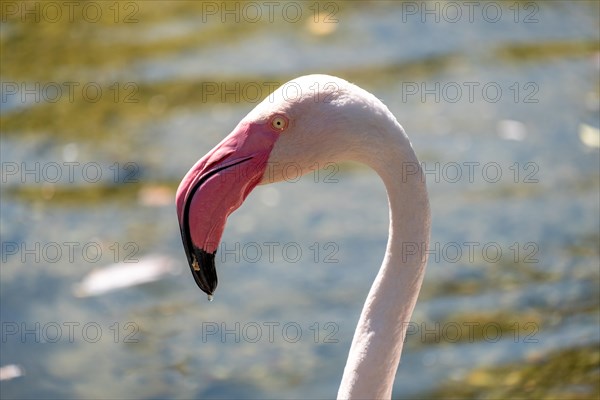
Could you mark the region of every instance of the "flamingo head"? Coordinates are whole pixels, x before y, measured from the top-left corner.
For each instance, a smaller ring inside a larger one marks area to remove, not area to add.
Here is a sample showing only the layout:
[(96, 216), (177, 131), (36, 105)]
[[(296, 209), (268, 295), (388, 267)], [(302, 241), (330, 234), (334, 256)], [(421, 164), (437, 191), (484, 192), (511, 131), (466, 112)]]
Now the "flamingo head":
[(287, 82), (270, 95), (245, 117), (225, 139), (198, 161), (188, 172), (180, 183), (176, 196), (177, 210), (183, 244), (192, 273), (197, 284), (209, 296), (213, 294), (217, 285), (217, 276), (214, 259), (228, 216), (239, 207), (252, 190), (258, 185), (284, 180), (288, 166), (293, 165), (294, 172), (307, 173), (321, 167), (326, 163), (351, 158), (357, 147), (363, 146), (359, 139), (362, 135), (352, 135), (347, 132), (361, 132), (369, 127), (369, 119), (363, 114), (368, 105), (380, 103), (369, 93), (339, 78), (323, 75), (309, 75)]

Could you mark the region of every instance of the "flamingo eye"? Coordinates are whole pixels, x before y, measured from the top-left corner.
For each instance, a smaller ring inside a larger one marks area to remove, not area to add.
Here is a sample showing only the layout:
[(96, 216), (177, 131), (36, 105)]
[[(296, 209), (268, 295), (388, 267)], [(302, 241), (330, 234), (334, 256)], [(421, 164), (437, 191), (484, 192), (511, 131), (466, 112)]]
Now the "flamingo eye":
[(271, 118), (271, 120), (270, 124), (273, 129), (279, 132), (281, 132), (287, 128), (288, 124), (288, 120), (285, 116), (281, 115), (276, 115)]

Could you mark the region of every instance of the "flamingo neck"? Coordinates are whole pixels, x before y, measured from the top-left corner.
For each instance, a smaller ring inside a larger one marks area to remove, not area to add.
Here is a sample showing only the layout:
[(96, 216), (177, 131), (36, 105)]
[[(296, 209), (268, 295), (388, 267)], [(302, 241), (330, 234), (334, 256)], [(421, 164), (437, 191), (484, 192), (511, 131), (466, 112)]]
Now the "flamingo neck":
[(391, 398), (392, 389), (407, 329), (419, 292), (425, 271), (427, 246), (429, 241), (430, 221), (429, 203), (424, 178), (416, 156), (403, 130), (394, 119), (389, 130), (378, 134), (369, 144), (370, 154), (362, 154), (358, 158), (375, 169), (382, 179), (386, 187), (390, 212), (389, 238), (383, 262), (364, 304), (354, 336), (338, 394), (338, 399), (374, 399)]

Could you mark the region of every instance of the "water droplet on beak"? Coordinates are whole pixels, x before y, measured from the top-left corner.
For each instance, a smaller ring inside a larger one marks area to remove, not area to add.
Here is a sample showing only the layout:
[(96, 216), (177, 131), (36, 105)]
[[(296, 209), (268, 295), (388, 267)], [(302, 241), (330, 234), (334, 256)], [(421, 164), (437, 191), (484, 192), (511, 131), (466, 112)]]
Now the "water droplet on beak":
[(213, 301), (213, 295), (208, 295), (208, 301), (211, 302)]

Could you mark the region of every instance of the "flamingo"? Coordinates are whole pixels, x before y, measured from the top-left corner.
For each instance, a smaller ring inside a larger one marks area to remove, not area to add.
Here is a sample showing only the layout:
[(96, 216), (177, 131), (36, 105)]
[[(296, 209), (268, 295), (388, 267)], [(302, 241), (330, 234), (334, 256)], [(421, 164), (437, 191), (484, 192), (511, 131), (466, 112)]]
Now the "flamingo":
[(419, 293), (425, 271), (430, 231), (430, 208), (424, 175), (408, 137), (389, 109), (372, 94), (340, 78), (326, 75), (308, 75), (291, 80), (277, 89), (260, 103), (213, 149), (196, 163), (184, 177), (176, 193), (176, 205), (184, 249), (195, 281), (211, 300), (217, 285), (214, 257), (229, 214), (238, 208), (256, 185), (283, 181), (285, 166), (293, 163), (307, 173), (316, 165), (351, 160), (366, 164), (378, 173), (386, 187), (389, 207), (389, 236), (383, 262), (365, 301), (353, 338), (338, 394), (338, 399), (375, 399), (390, 398), (408, 325)]

